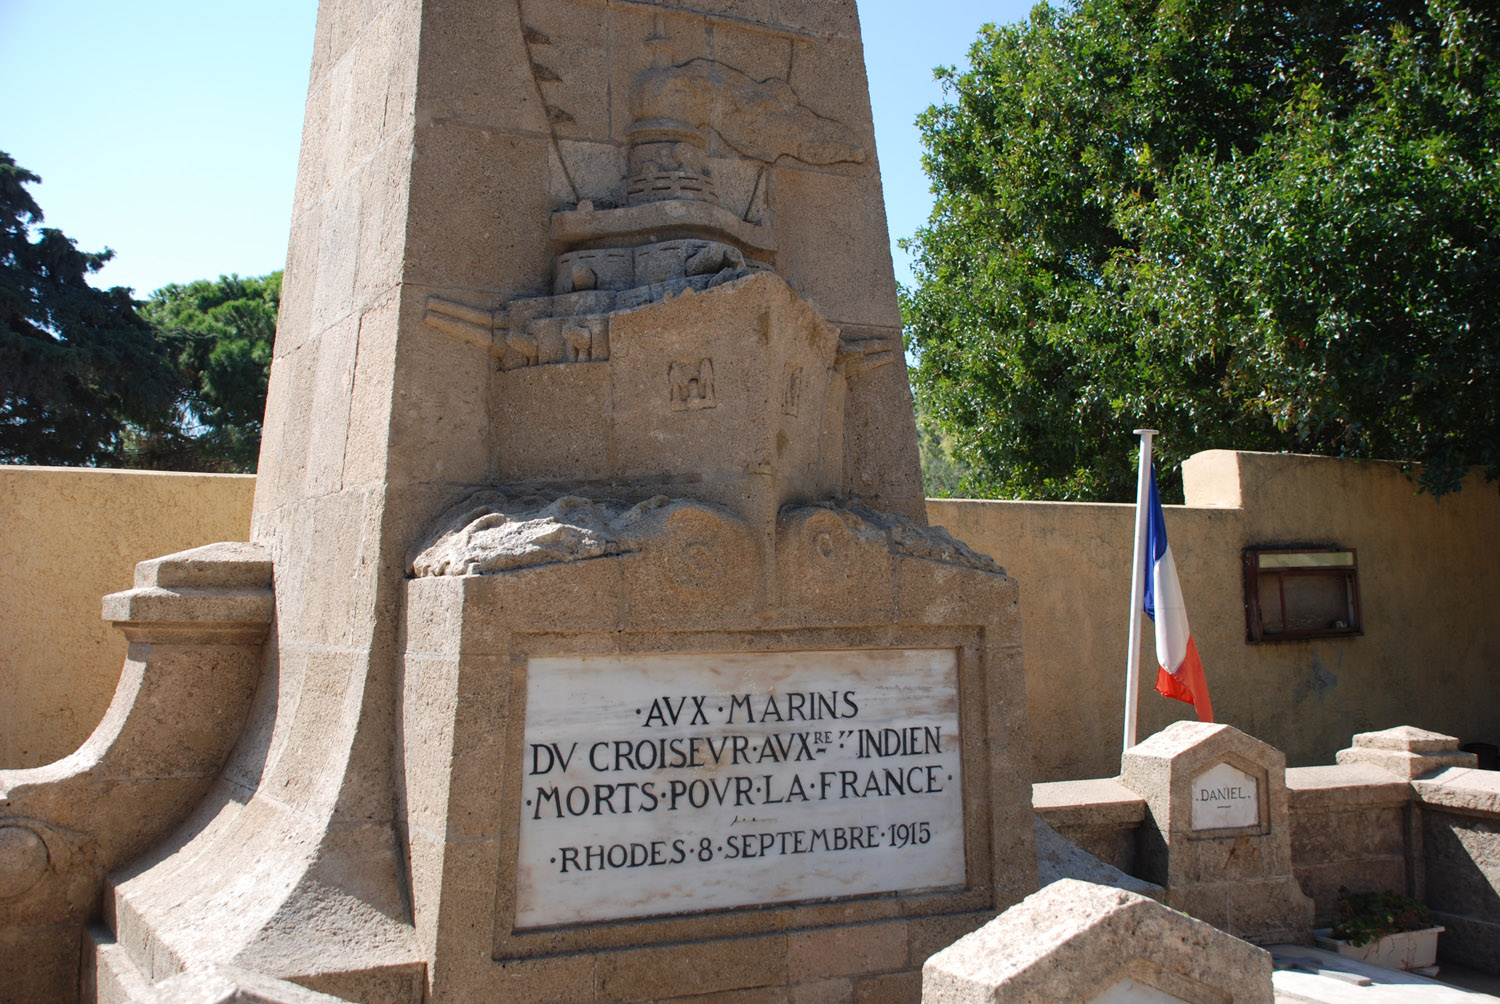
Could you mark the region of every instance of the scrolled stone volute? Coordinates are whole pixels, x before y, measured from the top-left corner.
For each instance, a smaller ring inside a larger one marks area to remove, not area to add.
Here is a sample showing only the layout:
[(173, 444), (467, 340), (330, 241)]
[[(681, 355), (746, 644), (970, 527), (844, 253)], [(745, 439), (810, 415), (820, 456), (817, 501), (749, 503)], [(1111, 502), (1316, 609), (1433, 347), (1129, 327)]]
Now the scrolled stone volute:
[(97, 917), (105, 873), (137, 856), (177, 825), (200, 799), (223, 766), (244, 725), (262, 665), (262, 650), (273, 612), (271, 559), (260, 546), (221, 542), (138, 564), (133, 589), (104, 597), (103, 612), (131, 641), (115, 697), (97, 728), (76, 752), (51, 764), (33, 769), (0, 771), (0, 986), (16, 1000), (72, 1000), (77, 994), (80, 941), (84, 925)]

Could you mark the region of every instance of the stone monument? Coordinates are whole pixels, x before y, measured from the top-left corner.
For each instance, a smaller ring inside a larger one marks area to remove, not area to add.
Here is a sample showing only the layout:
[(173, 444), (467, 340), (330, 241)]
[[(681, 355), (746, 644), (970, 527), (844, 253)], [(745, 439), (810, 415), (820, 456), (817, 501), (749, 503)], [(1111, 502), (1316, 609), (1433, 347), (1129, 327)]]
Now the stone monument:
[(1272, 954), (1140, 894), (1074, 879), (1062, 879), (1043, 888), (986, 925), (933, 956), (924, 966), (922, 1004), (1035, 1004), (1067, 1001), (1082, 1004), (1273, 1004)]
[[(825, 1000), (915, 998), (923, 959), (1034, 890), (1036, 882), (1016, 586), (998, 566), (925, 523), (855, 5), (823, 0), (514, 0), (321, 5), (251, 542), (274, 568), (274, 618), (247, 727), (205, 796), (154, 849), (111, 873), (85, 965), (85, 998), (201, 972), (215, 986), (243, 971), (352, 1001), (659, 1000), (794, 987)], [(193, 588), (216, 588), (216, 563), (208, 557)]]
[(1449, 768), (1476, 768), (1478, 763), (1478, 755), (1460, 750), (1458, 738), (1409, 726), (1400, 726), (1380, 731), (1354, 734), (1351, 747), (1338, 751), (1336, 758), (1340, 765), (1366, 764), (1410, 780), (1414, 780)]
[(1228, 725), (1179, 721), (1123, 753), (1120, 783), (1145, 798), (1147, 818), (1138, 839), (1137, 874), (1166, 888), (1165, 905), (1181, 910), (1243, 939), (1262, 944), (1305, 941), (1312, 929), (1313, 903), (1303, 892), (1293, 874), (1285, 755)]

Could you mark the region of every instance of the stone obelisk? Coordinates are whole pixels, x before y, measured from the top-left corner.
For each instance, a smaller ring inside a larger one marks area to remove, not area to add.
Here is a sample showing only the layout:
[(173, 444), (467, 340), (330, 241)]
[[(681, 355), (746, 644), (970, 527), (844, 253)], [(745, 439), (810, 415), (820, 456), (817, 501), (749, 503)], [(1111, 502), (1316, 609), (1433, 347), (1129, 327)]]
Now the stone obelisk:
[(1016, 588), (995, 564), (926, 526), (858, 23), (853, 0), (378, 0), (322, 2), (251, 536), (274, 560), (275, 619), (249, 727), (207, 799), (167, 843), (111, 880), (105, 913), (122, 948), (150, 981), (209, 962), (259, 972), (357, 1001), (645, 1000), (816, 986), (825, 1000), (912, 997), (922, 959), (1035, 887)]

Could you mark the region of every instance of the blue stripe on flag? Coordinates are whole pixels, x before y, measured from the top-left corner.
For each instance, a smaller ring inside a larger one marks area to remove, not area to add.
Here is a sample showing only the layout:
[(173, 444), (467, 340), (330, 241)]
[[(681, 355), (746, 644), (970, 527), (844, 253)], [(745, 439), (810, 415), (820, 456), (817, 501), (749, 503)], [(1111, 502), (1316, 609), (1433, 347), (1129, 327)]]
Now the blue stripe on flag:
[(1154, 621), (1155, 617), (1155, 607), (1154, 584), (1157, 564), (1166, 553), (1168, 545), (1164, 517), (1158, 494), (1155, 468), (1152, 464), (1148, 506), (1144, 606), (1145, 614)]

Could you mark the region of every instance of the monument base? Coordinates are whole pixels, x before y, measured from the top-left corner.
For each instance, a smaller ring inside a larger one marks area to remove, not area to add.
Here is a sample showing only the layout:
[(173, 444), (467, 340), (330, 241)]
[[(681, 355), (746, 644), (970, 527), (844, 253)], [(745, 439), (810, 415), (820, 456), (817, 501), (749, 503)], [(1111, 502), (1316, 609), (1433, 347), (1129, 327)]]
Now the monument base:
[[(417, 939), (430, 955), (430, 999), (660, 1000), (755, 987), (916, 978), (926, 956), (1033, 890), (1033, 861), (1016, 586), (999, 568), (936, 531), (866, 510), (830, 505), (785, 508), (768, 547), (734, 514), (699, 503), (655, 501), (595, 523), (594, 556), (560, 561), (556, 548), (536, 550), (548, 563), (485, 575), (426, 575), (409, 581), (402, 662), (405, 835), (410, 855)], [(554, 543), (589, 520), (515, 521)], [(574, 514), (603, 509), (575, 499)]]

